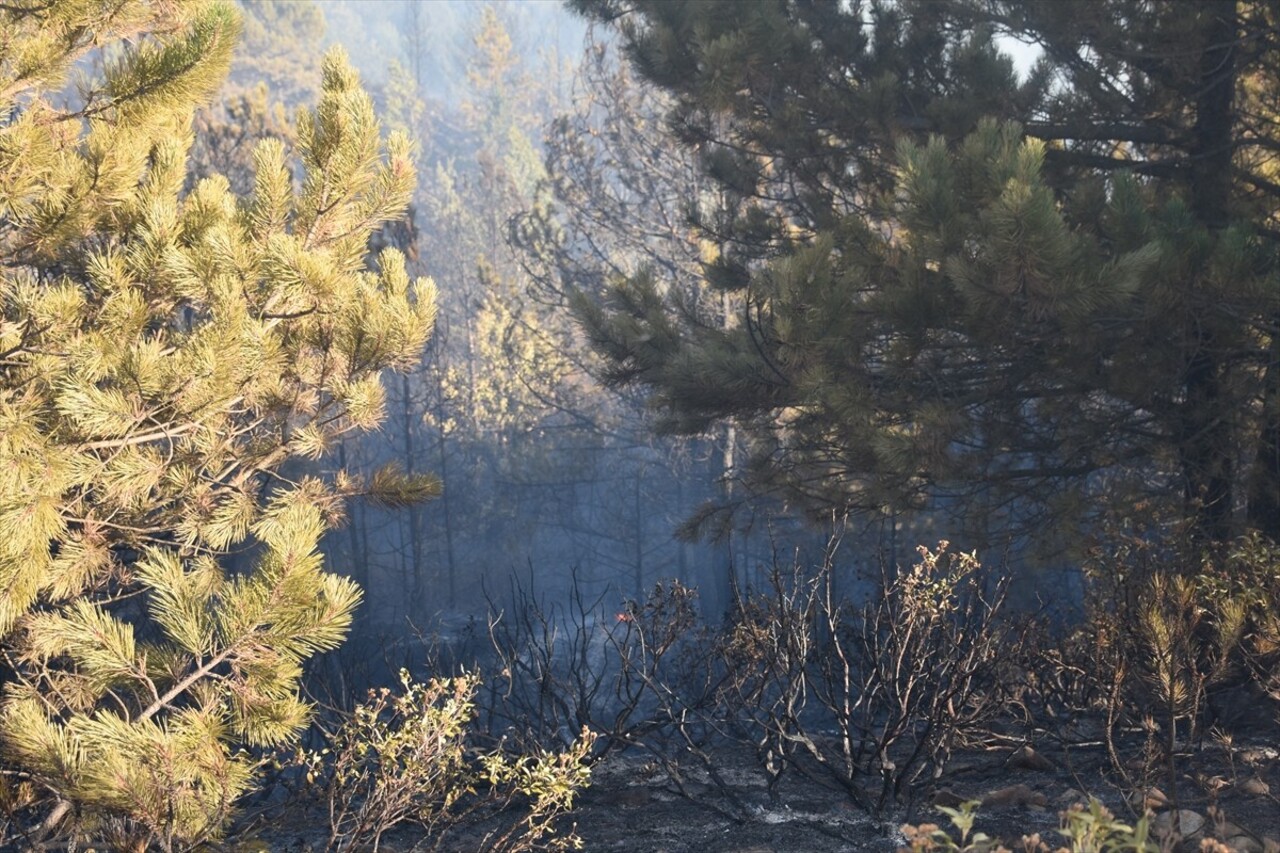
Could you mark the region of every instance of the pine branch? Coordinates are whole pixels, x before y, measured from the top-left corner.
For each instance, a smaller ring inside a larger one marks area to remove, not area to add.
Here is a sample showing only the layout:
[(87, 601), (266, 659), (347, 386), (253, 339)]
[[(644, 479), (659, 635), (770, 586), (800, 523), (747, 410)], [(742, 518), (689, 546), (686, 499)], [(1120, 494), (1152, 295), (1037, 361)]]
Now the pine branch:
[(229, 658), (237, 649), (238, 645), (232, 644), (178, 682), (153, 702), (136, 717), (136, 721), (147, 721), (162, 711), (167, 709), (173, 701), (179, 697), (197, 682), (209, 675), (215, 669)]
[(137, 434), (124, 438), (99, 440), (78, 445), (78, 449), (85, 451), (112, 450), (164, 440), (170, 440), (195, 431), (204, 425), (196, 421), (186, 423), (149, 433)]

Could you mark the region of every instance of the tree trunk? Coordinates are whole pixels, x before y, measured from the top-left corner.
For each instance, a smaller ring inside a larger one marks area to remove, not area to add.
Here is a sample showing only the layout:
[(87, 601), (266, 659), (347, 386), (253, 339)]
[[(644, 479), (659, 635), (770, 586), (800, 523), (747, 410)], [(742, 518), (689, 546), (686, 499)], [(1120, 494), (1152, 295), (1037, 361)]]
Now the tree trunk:
[(641, 499), (641, 484), (643, 468), (639, 467), (635, 473), (633, 497), (633, 509), (635, 522), (634, 529), (634, 550), (633, 554), (634, 588), (634, 597), (636, 602), (643, 602), (645, 598), (643, 556), (644, 558), (644, 520), (641, 512), (642, 508)]
[[(369, 567), (367, 546), (362, 543), (362, 533), (367, 533), (362, 528), (364, 521), (360, 499), (353, 499), (350, 518), (348, 524), (349, 546), (351, 550), (351, 564), (349, 569), (351, 577), (363, 589), (366, 604), (370, 603), (371, 593), (369, 586)], [(340, 469), (348, 470), (346, 441), (339, 442), (338, 451), (338, 458)]]
[(457, 602), (454, 534), (452, 523), (451, 489), (449, 485), (448, 460), (446, 441), (446, 428), (447, 414), (445, 404), (445, 388), (443, 367), (436, 367), (437, 384), (436, 413), (440, 432), (438, 446), (438, 462), (441, 480), (446, 484), (441, 495), (446, 546), (447, 596), (448, 609), (456, 610)]
[[(1191, 348), (1185, 374), (1185, 396), (1181, 418), (1180, 455), (1185, 484), (1184, 498), (1192, 524), (1191, 535), (1195, 543), (1212, 548), (1222, 545), (1230, 537), (1234, 473), (1233, 425), (1224, 391), (1224, 369), (1213, 328), (1198, 323), (1189, 341)], [(1206, 0), (1199, 5), (1203, 42), (1191, 155), (1191, 206), (1199, 222), (1214, 232), (1227, 226), (1232, 179), (1234, 94), (1236, 81), (1237, 14), (1235, 0)], [(1198, 301), (1193, 293), (1192, 308), (1200, 317)]]
[[(425, 595), (426, 595), (422, 549), (419, 505), (415, 502), (408, 505), (408, 524), (409, 552), (411, 556), (412, 598), (414, 606), (426, 607)], [(403, 437), (404, 469), (407, 475), (412, 476), (415, 472), (415, 464), (416, 449), (414, 440), (415, 414), (412, 398), (410, 378), (407, 373), (401, 376), (402, 383), (403, 405), (402, 409), (404, 433)]]
[[(1280, 543), (1280, 335), (1272, 333), (1269, 363), (1265, 372), (1262, 411), (1262, 423), (1249, 486), (1247, 524), (1249, 529), (1260, 533)], [(1280, 322), (1279, 316), (1272, 319), (1273, 324)]]

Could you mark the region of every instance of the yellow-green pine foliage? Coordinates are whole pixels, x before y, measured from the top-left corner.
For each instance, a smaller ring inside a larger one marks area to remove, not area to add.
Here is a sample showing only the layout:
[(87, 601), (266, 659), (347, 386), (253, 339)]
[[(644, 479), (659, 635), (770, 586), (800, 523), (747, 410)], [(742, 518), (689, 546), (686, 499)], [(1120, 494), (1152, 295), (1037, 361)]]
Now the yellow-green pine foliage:
[[(301, 190), (283, 144), (271, 140), (257, 147), (253, 193), (237, 198), (216, 174), (184, 194), (193, 112), (215, 92), (229, 64), (239, 25), (235, 8), (217, 0), (53, 0), (0, 6), (0, 528), (0, 630), (11, 661), (0, 710), (3, 756), (60, 799), (86, 817), (123, 814), (143, 837), (170, 846), (216, 833), (231, 803), (251, 784), (252, 762), (237, 744), (274, 745), (296, 734), (309, 715), (296, 690), (304, 659), (341, 642), (360, 594), (353, 583), (325, 570), (316, 544), (326, 527), (341, 516), (342, 494), (314, 479), (289, 479), (279, 469), (289, 458), (321, 456), (339, 436), (378, 425), (384, 411), (380, 371), (415, 364), (434, 322), (434, 287), (426, 280), (411, 282), (399, 253), (385, 251), (371, 269), (365, 252), (372, 229), (403, 213), (415, 180), (406, 138), (382, 139), (370, 100), (340, 52), (325, 57), (320, 103), (298, 123)], [(340, 476), (342, 493), (378, 491), (391, 501), (430, 494), (436, 483), (387, 472), (368, 485)], [(234, 548), (247, 568), (230, 571), (222, 558)]]

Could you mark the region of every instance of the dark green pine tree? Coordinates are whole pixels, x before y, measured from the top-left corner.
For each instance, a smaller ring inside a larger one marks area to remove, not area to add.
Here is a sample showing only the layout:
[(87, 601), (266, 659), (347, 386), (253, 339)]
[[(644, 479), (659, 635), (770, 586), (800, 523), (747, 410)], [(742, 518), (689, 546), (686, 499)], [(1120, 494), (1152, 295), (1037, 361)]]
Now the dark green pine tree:
[[(1068, 530), (1090, 515), (1155, 500), (1201, 544), (1222, 543), (1238, 532), (1279, 533), (1275, 247), (1274, 102), (1280, 68), (1271, 6), (1253, 3), (1047, 2), (694, 2), (577, 0), (584, 14), (616, 25), (639, 72), (674, 98), (670, 127), (699, 154), (725, 202), (695, 210), (695, 224), (725, 249), (704, 271), (739, 306), (735, 323), (715, 323), (667, 289), (658, 272), (617, 284), (604, 300), (581, 296), (576, 309), (616, 382), (641, 383), (673, 431), (693, 433), (725, 418), (741, 425), (751, 447), (750, 482), (818, 512), (926, 508), (959, 512), (981, 526)], [(1025, 80), (995, 45), (996, 32), (1042, 47), (1044, 55)]]
[[(39, 837), (74, 810), (82, 827), (123, 826), (131, 849), (188, 847), (219, 832), (233, 802), (250, 787), (256, 763), (243, 746), (285, 743), (306, 724), (310, 709), (297, 690), (306, 659), (342, 642), (361, 592), (352, 582), (324, 568), (318, 538), (341, 514), (344, 494), (376, 492), (395, 502), (432, 493), (435, 482), (384, 471), (365, 484), (340, 474), (336, 483), (288, 479), (280, 467), (292, 457), (318, 458), (344, 434), (376, 427), (383, 415), (382, 370), (415, 364), (435, 319), (431, 282), (411, 282), (400, 254), (388, 250), (368, 269), (365, 251), (374, 228), (403, 212), (415, 180), (404, 136), (383, 141), (369, 100), (340, 52), (325, 57), (320, 104), (299, 117), (296, 149), (305, 174), (299, 191), (277, 140), (257, 146), (252, 195), (237, 198), (217, 174), (184, 193), (193, 111), (216, 91), (228, 67), (239, 27), (237, 11), (225, 2), (59, 0), (0, 6), (0, 417), (0, 625), (6, 660), (0, 727), (3, 761), (25, 773), (48, 803)], [(100, 56), (103, 75), (81, 81), (77, 100), (64, 96), (74, 64)], [(221, 560), (231, 549), (250, 555), (249, 567), (230, 573)]]

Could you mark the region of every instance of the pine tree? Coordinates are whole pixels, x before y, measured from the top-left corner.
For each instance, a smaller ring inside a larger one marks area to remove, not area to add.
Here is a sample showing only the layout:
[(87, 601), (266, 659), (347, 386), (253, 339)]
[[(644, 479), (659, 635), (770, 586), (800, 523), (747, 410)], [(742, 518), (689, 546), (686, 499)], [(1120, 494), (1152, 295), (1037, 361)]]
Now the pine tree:
[[(224, 2), (59, 0), (0, 8), (0, 259), (0, 621), (8, 662), (0, 725), (4, 755), (53, 798), (42, 828), (51, 831), (73, 808), (85, 826), (123, 825), (133, 844), (178, 848), (218, 833), (234, 800), (251, 787), (255, 760), (243, 747), (280, 745), (304, 727), (310, 711), (296, 688), (306, 658), (341, 643), (361, 593), (353, 583), (324, 569), (317, 540), (341, 516), (344, 496), (370, 494), (392, 503), (424, 498), (438, 488), (433, 479), (384, 470), (362, 483), (340, 472), (333, 483), (290, 478), (281, 467), (292, 458), (318, 459), (344, 435), (376, 426), (384, 414), (380, 371), (415, 363), (434, 323), (434, 290), (429, 280), (409, 281), (402, 255), (384, 250), (370, 270), (365, 251), (373, 228), (403, 213), (415, 176), (402, 135), (382, 141), (372, 106), (340, 51), (325, 56), (320, 104), (298, 118), (298, 153), (305, 176), (297, 192), (282, 144), (272, 139), (257, 146), (253, 194), (237, 198), (216, 174), (184, 194), (193, 111), (215, 92), (229, 65), (238, 29), (236, 10)], [(63, 89), (71, 73), (96, 58), (104, 69), (69, 98)], [(234, 572), (224, 558), (242, 554)]]
[(254, 177), (253, 153), (259, 140), (278, 139), (292, 150), (297, 137), (292, 117), (299, 107), (315, 102), (321, 80), (319, 44), (323, 42), (326, 26), (320, 8), (311, 0), (240, 0), (237, 6), (242, 15), (242, 30), (225, 83), (216, 102), (197, 110), (194, 126), (194, 142), (188, 156), (191, 163), (186, 188), (215, 173), (226, 177), (234, 194), (245, 197), (252, 192)]
[(253, 190), (255, 175), (254, 153), (260, 141), (277, 140), (289, 151), (296, 146), (296, 129), (281, 103), (272, 100), (271, 93), (264, 84), (250, 90), (236, 93), (224, 93), (222, 102), (197, 111), (193, 124), (194, 140), (188, 155), (189, 166), (186, 189), (191, 190), (202, 179), (216, 175), (226, 178), (231, 192), (238, 196), (248, 196)]
[(291, 111), (315, 103), (321, 78), (321, 51), (317, 48), (325, 42), (326, 22), (320, 5), (310, 0), (238, 0), (242, 16), (242, 31), (228, 79), (229, 89), (251, 91), (259, 85), (265, 85), (268, 91)]
[[(620, 284), (603, 300), (579, 297), (578, 313), (620, 382), (644, 385), (672, 431), (695, 434), (726, 418), (742, 426), (752, 451), (748, 480), (820, 515), (851, 510), (953, 510), (979, 528), (1071, 531), (1102, 508), (1128, 509), (1155, 498), (1203, 544), (1220, 543), (1244, 529), (1276, 534), (1276, 409), (1274, 185), (1267, 176), (1275, 120), (1263, 110), (1278, 81), (1268, 4), (1128, 2), (812, 3), (788, 0), (727, 4), (578, 0), (587, 15), (618, 26), (639, 73), (674, 97), (669, 122), (679, 140), (697, 151), (728, 202), (695, 216), (696, 227), (728, 248), (704, 268), (708, 281), (741, 299), (737, 322), (728, 330), (665, 292), (659, 269)], [(1044, 56), (1024, 81), (995, 46), (996, 31), (1044, 48)]]

